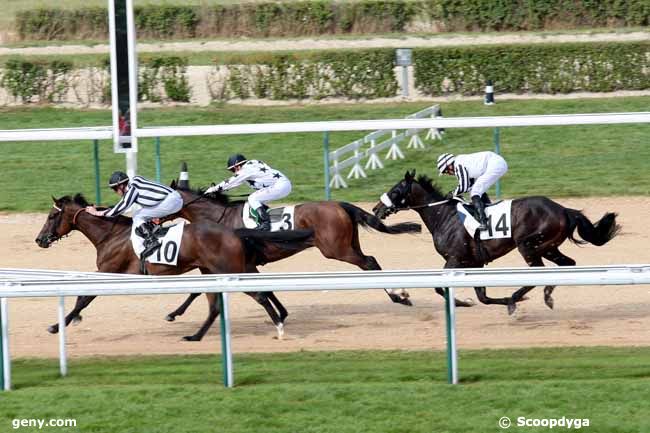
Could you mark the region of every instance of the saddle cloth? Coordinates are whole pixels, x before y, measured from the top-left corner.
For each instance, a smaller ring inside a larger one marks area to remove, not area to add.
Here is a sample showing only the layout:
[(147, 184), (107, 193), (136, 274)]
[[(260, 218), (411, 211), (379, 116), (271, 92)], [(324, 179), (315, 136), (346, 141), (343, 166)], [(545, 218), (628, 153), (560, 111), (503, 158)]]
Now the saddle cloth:
[[(154, 264), (161, 264), (173, 266), (177, 265), (185, 222), (184, 220), (176, 224), (162, 228), (163, 232), (167, 231), (162, 238), (158, 238), (161, 243), (161, 247), (146, 259), (147, 262)], [(134, 251), (139, 258), (144, 249), (144, 239), (132, 232), (131, 239)]]
[[(485, 209), (488, 225), (488, 229), (480, 232), (480, 240), (508, 238), (512, 238), (511, 227), (511, 206), (512, 200), (505, 200), (490, 205), (486, 205)], [(479, 223), (473, 214), (474, 208), (465, 202), (457, 202), (458, 217), (463, 224), (470, 235), (474, 237), (476, 230), (478, 229)]]
[[(271, 224), (271, 231), (276, 231), (291, 230), (295, 229), (294, 218), (294, 214), (295, 206), (288, 206), (284, 207), (274, 208), (268, 211), (269, 213)], [(250, 206), (248, 202), (246, 202), (243, 208), (242, 217), (245, 227), (251, 229), (257, 228), (257, 224), (250, 214)]]

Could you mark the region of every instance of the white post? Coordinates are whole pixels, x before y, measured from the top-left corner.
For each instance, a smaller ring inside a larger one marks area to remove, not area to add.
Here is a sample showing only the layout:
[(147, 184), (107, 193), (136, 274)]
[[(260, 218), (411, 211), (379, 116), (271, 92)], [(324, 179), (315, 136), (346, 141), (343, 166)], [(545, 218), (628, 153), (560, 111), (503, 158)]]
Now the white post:
[(8, 321), (8, 313), (7, 298), (0, 298), (0, 311), (1, 323), (0, 323), (2, 338), (1, 337), (3, 360), (2, 358), (4, 377), (4, 390), (8, 392), (11, 388), (11, 359), (9, 349), (9, 334), (8, 330), (9, 326)]
[(445, 290), (446, 297), (447, 335), (448, 369), (448, 379), (450, 384), (458, 384), (459, 379), (458, 376), (458, 367), (457, 352), (456, 337), (455, 314), (455, 296), (453, 287), (450, 287)]
[(223, 375), (224, 385), (229, 388), (234, 387), (233, 366), (231, 344), (230, 328), (228, 304), (228, 293), (219, 293), (219, 297), (221, 302), (221, 320), (220, 318), (221, 328), (222, 354)]
[(59, 299), (58, 311), (59, 333), (59, 349), (60, 371), (61, 376), (63, 377), (67, 376), (67, 365), (66, 342), (66, 335), (65, 312), (65, 297), (61, 296)]
[(366, 152), (369, 154), (369, 158), (366, 164), (365, 168), (374, 170), (379, 168), (380, 169), (384, 168), (383, 164), (374, 149), (376, 145), (376, 140), (372, 139), (370, 143), (370, 149)]
[(388, 153), (387, 154), (385, 158), (385, 159), (389, 159), (395, 160), (399, 158), (404, 160), (404, 156), (397, 144), (397, 131), (393, 129), (392, 134), (392, 143)]
[(358, 180), (361, 177), (366, 178), (367, 176), (363, 169), (360, 165), (359, 162), (361, 157), (358, 149), (354, 150), (354, 155), (356, 159), (356, 161), (353, 167), (347, 177), (349, 179), (353, 177)]

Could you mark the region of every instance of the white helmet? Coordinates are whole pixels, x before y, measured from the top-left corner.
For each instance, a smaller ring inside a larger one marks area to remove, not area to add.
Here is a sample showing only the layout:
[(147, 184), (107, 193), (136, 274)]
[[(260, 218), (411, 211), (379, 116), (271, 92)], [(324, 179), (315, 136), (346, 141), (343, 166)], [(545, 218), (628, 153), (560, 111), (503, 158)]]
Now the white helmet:
[(442, 175), (446, 169), (450, 164), (454, 163), (455, 159), (455, 155), (448, 153), (444, 153), (439, 156), (437, 160), (437, 166), (439, 173), (439, 175)]

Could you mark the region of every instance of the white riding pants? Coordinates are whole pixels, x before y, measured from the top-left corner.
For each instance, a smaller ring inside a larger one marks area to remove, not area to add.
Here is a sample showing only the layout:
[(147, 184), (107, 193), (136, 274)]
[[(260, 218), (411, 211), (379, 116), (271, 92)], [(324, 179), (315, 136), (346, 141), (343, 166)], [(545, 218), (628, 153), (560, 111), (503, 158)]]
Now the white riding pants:
[(133, 220), (132, 231), (132, 235), (134, 234), (134, 230), (142, 224), (154, 218), (160, 218), (165, 217), (180, 211), (183, 205), (183, 199), (177, 191), (171, 193), (157, 205), (153, 207), (141, 207), (133, 212), (132, 218)]
[(258, 190), (249, 195), (248, 202), (252, 209), (256, 210), (261, 206), (272, 200), (280, 199), (286, 197), (291, 192), (292, 188), (291, 182), (287, 179), (279, 179), (273, 186)]
[(476, 195), (480, 196), (488, 190), (493, 185), (497, 182), (497, 180), (507, 172), (508, 168), (506, 161), (500, 156), (495, 154), (488, 161), (485, 172), (475, 180), (475, 182), (470, 190), (470, 198)]

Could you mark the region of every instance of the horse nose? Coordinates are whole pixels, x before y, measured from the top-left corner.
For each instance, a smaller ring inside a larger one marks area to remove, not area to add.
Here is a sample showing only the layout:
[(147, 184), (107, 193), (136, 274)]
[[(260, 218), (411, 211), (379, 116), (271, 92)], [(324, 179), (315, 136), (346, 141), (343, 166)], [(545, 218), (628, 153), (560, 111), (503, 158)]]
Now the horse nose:
[(42, 238), (41, 237), (37, 237), (35, 240), (36, 244), (40, 247), (42, 248), (46, 248), (49, 246), (46, 241)]

